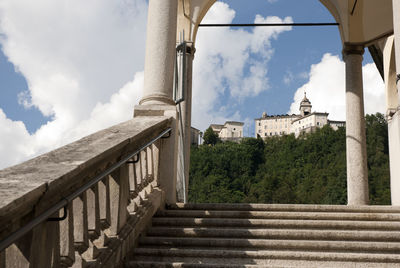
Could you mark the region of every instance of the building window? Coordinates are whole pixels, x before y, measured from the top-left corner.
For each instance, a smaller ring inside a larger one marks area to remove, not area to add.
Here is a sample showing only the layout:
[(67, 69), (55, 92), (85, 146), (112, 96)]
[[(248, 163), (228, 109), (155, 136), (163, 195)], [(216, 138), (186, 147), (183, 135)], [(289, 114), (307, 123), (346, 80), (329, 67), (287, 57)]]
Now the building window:
[(270, 132), (270, 136), (274, 135), (272, 133), (272, 132)]
[(267, 136), (267, 133), (265, 133), (265, 136)]
[(258, 125), (261, 126), (261, 123), (259, 121)]
[(319, 124), (321, 123), (317, 122), (317, 126), (321, 125)]

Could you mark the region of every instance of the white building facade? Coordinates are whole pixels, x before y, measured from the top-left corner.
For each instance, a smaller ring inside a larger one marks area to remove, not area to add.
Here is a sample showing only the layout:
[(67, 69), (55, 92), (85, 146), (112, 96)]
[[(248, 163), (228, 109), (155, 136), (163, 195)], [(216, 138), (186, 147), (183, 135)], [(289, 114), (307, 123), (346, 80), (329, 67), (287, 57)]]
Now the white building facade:
[(242, 122), (232, 121), (228, 121), (223, 125), (213, 124), (209, 126), (213, 129), (214, 133), (218, 134), (219, 138), (224, 141), (229, 140), (233, 141), (240, 140), (243, 138), (243, 129), (244, 123)]
[(297, 138), (302, 133), (308, 133), (318, 128), (320, 128), (328, 124), (334, 129), (336, 130), (340, 127), (345, 127), (345, 121), (332, 121), (328, 120), (328, 113), (313, 112), (311, 111), (312, 107), (311, 103), (305, 94), (300, 106), (300, 114), (284, 115), (277, 115), (269, 116), (265, 113), (263, 113), (262, 117), (255, 120), (255, 136), (265, 138), (275, 136), (280, 136), (294, 133)]

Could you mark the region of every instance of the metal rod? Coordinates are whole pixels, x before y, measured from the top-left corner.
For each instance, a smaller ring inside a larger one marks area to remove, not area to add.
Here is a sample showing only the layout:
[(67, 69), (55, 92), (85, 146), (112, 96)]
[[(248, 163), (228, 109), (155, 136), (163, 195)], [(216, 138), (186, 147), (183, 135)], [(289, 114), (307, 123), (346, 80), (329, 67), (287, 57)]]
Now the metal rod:
[(136, 155), (136, 159), (127, 161), (126, 164), (133, 164), (138, 163), (140, 158), (139, 155)]
[(0, 242), (0, 252), (7, 248), (10, 245), (23, 236), (35, 227), (41, 223), (46, 220), (52, 215), (57, 212), (62, 208), (66, 206), (73, 200), (79, 196), (87, 190), (93, 186), (105, 177), (124, 164), (131, 158), (138, 153), (149, 146), (169, 132), (173, 129), (170, 127), (162, 132), (155, 138), (149, 142), (144, 145), (134, 152), (129, 154), (106, 170), (101, 173), (73, 193), (64, 198), (59, 202), (55, 205), (51, 207), (24, 226), (19, 229)]
[(358, 0), (355, 0), (351, 13), (351, 15), (353, 15), (357, 4)]
[(199, 24), (199, 27), (258, 27), (287, 26), (296, 26), (296, 27), (300, 26), (304, 27), (317, 26), (337, 26), (340, 24), (338, 23), (256, 23), (254, 24)]
[(48, 218), (47, 221), (51, 221), (56, 222), (62, 221), (66, 219), (68, 215), (67, 206), (67, 205), (63, 207), (63, 216), (61, 217), (57, 217), (51, 218), (53, 217)]

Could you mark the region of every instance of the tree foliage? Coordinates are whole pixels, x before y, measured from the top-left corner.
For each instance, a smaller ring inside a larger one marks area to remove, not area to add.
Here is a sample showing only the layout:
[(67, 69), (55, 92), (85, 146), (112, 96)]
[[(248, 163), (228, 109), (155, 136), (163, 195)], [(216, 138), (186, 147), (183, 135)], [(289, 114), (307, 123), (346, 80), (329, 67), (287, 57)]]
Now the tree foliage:
[[(236, 203), (240, 202), (263, 203), (346, 204), (347, 200), (346, 183), (346, 156), (345, 127), (335, 131), (328, 125), (312, 133), (296, 138), (292, 135), (268, 138), (265, 142), (261, 139), (247, 138), (240, 143), (227, 142), (217, 143), (213, 146), (202, 145), (196, 148), (192, 148), (190, 172), (189, 202), (223, 202)], [(368, 164), (370, 198), (371, 204), (390, 204), (387, 124), (382, 114), (366, 115)]]
[(218, 134), (217, 134), (213, 131), (211, 127), (209, 127), (205, 132), (203, 138), (205, 146), (206, 145), (214, 145), (220, 141)]

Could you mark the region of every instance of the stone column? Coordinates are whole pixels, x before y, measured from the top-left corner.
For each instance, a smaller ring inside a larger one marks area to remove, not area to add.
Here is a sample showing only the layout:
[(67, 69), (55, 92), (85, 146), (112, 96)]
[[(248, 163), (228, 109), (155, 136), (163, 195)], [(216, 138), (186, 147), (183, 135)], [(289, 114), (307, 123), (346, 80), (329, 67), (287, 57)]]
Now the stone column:
[[(391, 112), (388, 117), (389, 148), (390, 162), (391, 190), (391, 197), (392, 205), (400, 206), (400, 202), (400, 130), (400, 106), (398, 106), (400, 102), (400, 80), (400, 0), (393, 0), (393, 14), (394, 36), (394, 58), (390, 60), (396, 61), (394, 65), (391, 64), (390, 69), (396, 69), (391, 71), (395, 71), (395, 76), (393, 80), (396, 80), (397, 86), (397, 90), (392, 90), (393, 95), (398, 95), (396, 96), (392, 96), (392, 98), (397, 98), (397, 103), (394, 99), (393, 102)], [(397, 110), (396, 107), (396, 103), (397, 105)]]
[(363, 86), (362, 73), (362, 64), (364, 49), (362, 46), (357, 46), (344, 44), (343, 55), (346, 67), (346, 146), (347, 168), (347, 183), (348, 205), (368, 205), (369, 201), (368, 186), (367, 153), (366, 155), (366, 135), (364, 113)]
[(178, 118), (175, 103), (173, 100), (173, 90), (174, 68), (176, 48), (177, 16), (177, 0), (149, 0), (146, 47), (144, 83), (143, 96), (139, 105), (135, 106), (134, 113), (134, 117), (151, 116), (166, 116), (171, 118), (171, 124), (172, 130), (170, 138), (161, 140), (158, 149), (160, 153), (158, 170), (159, 186), (164, 191), (166, 203), (171, 204), (176, 203), (176, 188), (178, 129), (177, 127)]
[(150, 0), (149, 3), (147, 29), (146, 49), (145, 58), (144, 85), (143, 96), (139, 104), (166, 104), (175, 105), (172, 99), (173, 89), (173, 83), (174, 65), (176, 41), (177, 17), (177, 0)]
[(391, 116), (388, 116), (388, 127), (389, 145), (390, 167), (391, 194), (391, 204), (395, 206), (400, 206), (400, 164), (399, 166), (400, 160), (400, 112), (399, 109), (396, 113)]
[[(184, 197), (184, 191), (188, 198), (189, 177), (190, 159), (191, 135), (191, 122), (192, 100), (192, 74), (194, 54), (195, 50), (192, 44), (187, 44), (186, 59), (186, 71), (185, 69), (186, 77), (186, 86), (184, 94), (185, 100), (179, 104), (179, 108), (182, 115), (182, 119), (183, 133), (179, 134), (183, 136), (184, 143), (182, 145), (181, 138), (179, 139), (178, 168), (177, 188), (178, 202), (185, 202)], [(183, 187), (183, 178), (185, 181), (185, 187)]]
[[(393, 17), (394, 33), (395, 53), (396, 61), (397, 77), (399, 77), (400, 75), (400, 0), (393, 0)], [(400, 82), (397, 83), (397, 88), (400, 89)]]

